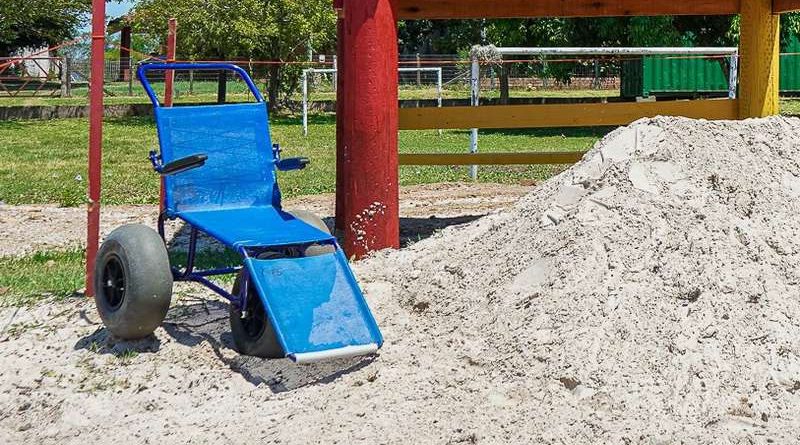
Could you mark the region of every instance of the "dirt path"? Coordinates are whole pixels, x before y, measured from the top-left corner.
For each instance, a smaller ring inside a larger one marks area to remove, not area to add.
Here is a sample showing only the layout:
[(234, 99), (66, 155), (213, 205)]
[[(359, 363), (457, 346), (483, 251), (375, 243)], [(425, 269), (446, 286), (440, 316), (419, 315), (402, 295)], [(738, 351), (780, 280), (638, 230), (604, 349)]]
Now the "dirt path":
[[(533, 187), (493, 184), (473, 184), (453, 183), (405, 187), (401, 189), (401, 235), (406, 241), (426, 237), (435, 231), (450, 225), (468, 222), (493, 210), (510, 206)], [(42, 250), (59, 249), (82, 246), (85, 238), (86, 224), (86, 212), (84, 208), (67, 208), (48, 205), (28, 205), (20, 206), (0, 205), (0, 256), (15, 256)], [(118, 226), (128, 223), (143, 223), (155, 226), (157, 213), (154, 206), (112, 206), (102, 208), (101, 233), (106, 234)], [(332, 217), (334, 209), (334, 194), (324, 194), (285, 200), (284, 207), (288, 209), (306, 209), (327, 218)]]

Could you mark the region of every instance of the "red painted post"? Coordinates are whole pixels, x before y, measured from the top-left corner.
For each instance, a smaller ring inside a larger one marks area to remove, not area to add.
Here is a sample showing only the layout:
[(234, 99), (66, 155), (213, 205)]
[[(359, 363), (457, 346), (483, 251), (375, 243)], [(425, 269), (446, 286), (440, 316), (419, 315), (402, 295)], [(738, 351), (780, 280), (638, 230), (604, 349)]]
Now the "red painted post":
[(338, 176), (337, 193), (341, 194), (344, 236), (344, 248), (348, 256), (359, 258), (372, 251), (399, 247), (398, 130), (398, 54), (396, 5), (394, 0), (344, 0), (343, 35), (345, 39), (339, 66), (343, 69), (339, 76), (341, 83), (337, 96), (341, 102), (339, 119), (341, 132), (338, 136), (343, 174)]
[[(344, 114), (343, 107), (344, 76), (342, 74), (346, 68), (341, 62), (343, 59), (346, 48), (344, 28), (343, 0), (334, 0), (334, 7), (337, 12), (337, 59), (336, 92), (337, 96), (336, 107), (336, 178), (337, 190), (346, 183), (345, 169), (343, 161), (344, 157), (343, 144), (344, 138), (339, 135), (343, 135), (342, 118)], [(336, 236), (344, 235), (344, 193), (336, 193), (335, 219), (334, 217)]]
[(90, 98), (89, 135), (88, 170), (88, 191), (86, 261), (86, 276), (85, 287), (87, 296), (94, 295), (93, 283), (94, 277), (94, 265), (99, 245), (100, 200), (101, 196), (102, 138), (103, 112), (103, 97), (105, 42), (105, 0), (92, 0), (92, 7)]
[[(166, 51), (167, 63), (174, 63), (176, 58), (176, 40), (177, 22), (175, 18), (170, 18), (168, 22), (167, 49)], [(174, 86), (174, 70), (167, 70), (165, 73), (165, 83), (164, 106), (169, 107), (173, 106)], [(160, 183), (159, 208), (160, 212), (163, 212), (165, 208), (165, 191), (164, 180), (162, 176)]]
[[(176, 36), (177, 22), (175, 18), (170, 18), (168, 22), (168, 27), (166, 57), (167, 57), (166, 62), (171, 63), (175, 62), (176, 56)], [(173, 103), (174, 79), (174, 70), (167, 70), (165, 73), (165, 82), (164, 105), (168, 107), (171, 107)]]

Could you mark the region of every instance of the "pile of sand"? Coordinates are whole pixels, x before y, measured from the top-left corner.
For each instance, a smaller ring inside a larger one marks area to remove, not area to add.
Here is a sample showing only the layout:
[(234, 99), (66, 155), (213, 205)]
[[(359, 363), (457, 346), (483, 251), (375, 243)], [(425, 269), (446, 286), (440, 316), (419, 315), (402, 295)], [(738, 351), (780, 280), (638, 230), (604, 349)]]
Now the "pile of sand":
[[(355, 266), (387, 341), (378, 359), (302, 366), (237, 356), (232, 350), (223, 306), (183, 300), (153, 340), (135, 344), (116, 343), (98, 328), (90, 304), (42, 305), (17, 314), (15, 319), (35, 326), (6, 337), (0, 345), (0, 436), (8, 441), (104, 443), (111, 437), (138, 442), (169, 443), (258, 440), (273, 443), (563, 443), (567, 444), (794, 443), (800, 438), (800, 120), (780, 118), (734, 122), (712, 122), (656, 117), (612, 132), (575, 166), (542, 185), (513, 208), (443, 232), (400, 252), (384, 253)], [(109, 354), (132, 348), (141, 352), (133, 357)], [(0, 312), (0, 327), (11, 312)]]
[(640, 121), (610, 134), (578, 164), (524, 198), (513, 210), (496, 214), (392, 256), (392, 264), (402, 259), (398, 272), (388, 279), (397, 286), (396, 296), (405, 308), (420, 311), (439, 347), (451, 349), (471, 366), (480, 367), (470, 381), (486, 399), (474, 401), (479, 411), (489, 410), (493, 399), (502, 401), (505, 420), (477, 427), (479, 437), (563, 439), (568, 443), (637, 442), (641, 436), (658, 443), (737, 441), (744, 438), (800, 441), (800, 125), (797, 120), (780, 118), (739, 122), (710, 122), (667, 118)]

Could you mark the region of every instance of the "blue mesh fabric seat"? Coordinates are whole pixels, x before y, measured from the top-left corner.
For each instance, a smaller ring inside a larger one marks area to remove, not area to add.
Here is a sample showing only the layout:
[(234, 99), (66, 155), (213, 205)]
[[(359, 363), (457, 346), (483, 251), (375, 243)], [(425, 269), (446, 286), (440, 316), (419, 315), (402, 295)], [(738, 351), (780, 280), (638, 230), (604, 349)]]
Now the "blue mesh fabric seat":
[(166, 163), (192, 155), (205, 154), (208, 158), (204, 166), (164, 177), (167, 217), (183, 219), (233, 248), (301, 244), (333, 240), (330, 235), (295, 218), (280, 209), (280, 195), (276, 184), (275, 163), (269, 131), (266, 104), (262, 102), (256, 103), (155, 108), (162, 161)]

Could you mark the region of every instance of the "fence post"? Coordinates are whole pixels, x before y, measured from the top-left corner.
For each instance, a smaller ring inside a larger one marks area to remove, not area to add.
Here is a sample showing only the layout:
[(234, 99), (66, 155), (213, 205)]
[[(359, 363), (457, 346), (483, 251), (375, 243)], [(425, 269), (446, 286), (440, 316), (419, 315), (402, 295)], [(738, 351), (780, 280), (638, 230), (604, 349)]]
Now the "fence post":
[[(437, 70), (437, 107), (440, 108), (443, 106), (443, 76), (442, 69), (440, 66)], [(438, 129), (438, 134), (441, 136), (443, 133), (443, 129)]]
[(334, 54), (333, 59), (333, 68), (334, 70), (332, 78), (333, 86), (333, 91), (335, 94), (337, 90), (338, 76), (338, 56)]
[(65, 56), (60, 58), (61, 63), (60, 70), (60, 89), (61, 89), (60, 93), (61, 97), (68, 97), (68, 79), (69, 75), (67, 63), (67, 57)]
[(308, 136), (308, 75), (311, 69), (307, 69), (302, 71), (302, 109), (303, 131), (304, 136)]
[[(476, 54), (472, 56), (471, 71), (471, 106), (479, 107), (480, 72), (480, 65)], [(478, 153), (478, 128), (471, 128), (470, 149), (470, 153)], [(471, 165), (469, 170), (471, 179), (476, 180), (478, 172), (478, 165)]]
[(600, 68), (599, 63), (597, 59), (596, 58), (593, 62), (594, 71), (593, 88), (598, 90), (601, 89), (600, 72)]
[(508, 67), (506, 63), (501, 62), (500, 71), (499, 85), (500, 91), (500, 104), (504, 105), (508, 105), (509, 101), (509, 72)]
[(218, 83), (217, 102), (221, 104), (226, 102), (227, 77), (227, 72), (224, 70), (220, 70), (218, 74)]
[(417, 53), (416, 56), (416, 66), (418, 70), (416, 72), (416, 78), (417, 88), (421, 87), (422, 82), (420, 69), (422, 65), (421, 64), (421, 58), (419, 53)]

